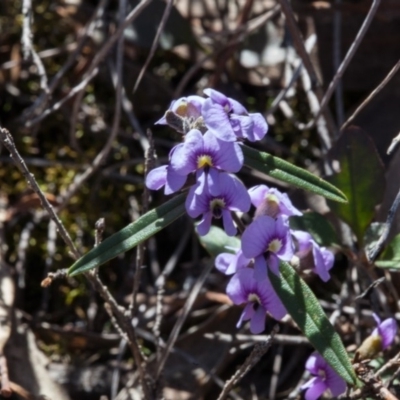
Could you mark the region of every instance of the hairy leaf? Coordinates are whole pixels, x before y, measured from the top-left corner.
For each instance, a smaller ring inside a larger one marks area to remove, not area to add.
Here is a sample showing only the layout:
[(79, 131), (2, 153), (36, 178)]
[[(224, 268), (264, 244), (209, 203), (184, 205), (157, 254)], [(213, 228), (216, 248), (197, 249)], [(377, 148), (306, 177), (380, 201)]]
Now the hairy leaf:
[(299, 276), (293, 268), (287, 262), (280, 262), (280, 273), (279, 277), (269, 271), (269, 276), (272, 284), (275, 290), (293, 319), (314, 347), (346, 382), (353, 385), (357, 384), (357, 379), (349, 358), (340, 337), (329, 321), (314, 294), (308, 286)]
[(182, 193), (168, 201), (162, 205), (148, 212), (135, 221), (116, 233), (109, 237), (78, 260), (69, 268), (68, 273), (71, 277), (77, 275), (97, 267), (138, 245), (164, 228), (185, 213), (185, 204), (186, 193)]
[(346, 196), (337, 188), (328, 182), (301, 168), (295, 166), (288, 162), (264, 152), (258, 151), (247, 146), (242, 146), (244, 157), (244, 163), (248, 166), (282, 181), (286, 182), (303, 189), (323, 196), (334, 201), (343, 203), (347, 202)]
[(235, 237), (228, 236), (223, 229), (213, 226), (212, 225), (208, 234), (204, 236), (199, 236), (200, 242), (212, 257), (216, 257), (221, 253), (225, 253), (227, 252), (234, 253), (234, 249), (236, 250), (240, 248), (241, 243), (239, 238)]

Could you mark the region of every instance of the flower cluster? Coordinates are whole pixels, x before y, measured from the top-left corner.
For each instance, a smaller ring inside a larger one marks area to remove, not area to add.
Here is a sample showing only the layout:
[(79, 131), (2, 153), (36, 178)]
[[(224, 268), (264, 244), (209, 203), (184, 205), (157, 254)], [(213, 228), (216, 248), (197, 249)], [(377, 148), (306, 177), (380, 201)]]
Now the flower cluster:
[(168, 125), (183, 134), (183, 141), (170, 151), (168, 164), (154, 169), (147, 174), (146, 181), (147, 187), (154, 190), (164, 187), (164, 193), (168, 195), (180, 190), (187, 182), (194, 182), (189, 190), (185, 205), (188, 214), (193, 218), (202, 217), (196, 229), (200, 235), (208, 234), (213, 219), (221, 219), (226, 233), (232, 237), (237, 231), (231, 212), (248, 212), (252, 204), (255, 208), (254, 220), (245, 230), (242, 235), (241, 248), (229, 253), (221, 253), (216, 260), (216, 267), (222, 272), (228, 275), (233, 275), (227, 287), (227, 294), (235, 304), (246, 304), (238, 324), (250, 319), (250, 329), (253, 334), (263, 332), (267, 312), (279, 320), (286, 314), (286, 310), (274, 290), (268, 277), (268, 269), (278, 276), (280, 260), (290, 262), (295, 255), (302, 265), (302, 260), (326, 282), (330, 277), (329, 271), (333, 264), (333, 254), (325, 248), (321, 248), (307, 232), (290, 230), (288, 217), (303, 215), (292, 203), (287, 195), (265, 185), (258, 185), (247, 190), (243, 184), (234, 174), (240, 171), (244, 160), (241, 144), (242, 140), (257, 141), (264, 137), (268, 129), (267, 123), (260, 113), (250, 113), (238, 102), (213, 89), (205, 89), (204, 93), (209, 97), (190, 96), (173, 101), (165, 115), (156, 123)]
[(237, 231), (231, 215), (231, 211), (247, 212), (250, 207), (250, 197), (243, 183), (233, 175), (243, 167), (243, 153), (238, 140), (245, 139), (252, 141), (263, 139), (269, 127), (260, 113), (251, 114), (238, 102), (213, 89), (205, 89), (204, 93), (209, 97), (192, 96), (181, 98), (173, 102), (163, 118), (159, 119), (158, 124), (168, 124), (179, 132), (184, 134), (183, 141), (172, 149), (169, 155), (169, 164), (157, 168), (150, 171), (146, 178), (146, 186), (151, 189), (157, 190), (164, 187), (164, 194), (171, 194), (181, 189), (185, 184), (189, 175), (195, 175), (195, 184), (190, 188), (186, 203), (186, 209), (189, 215), (194, 218), (202, 215), (202, 219), (197, 229), (200, 235), (204, 235), (208, 233), (213, 218), (218, 219), (222, 218), (224, 229), (228, 235), (235, 235)]
[(259, 185), (249, 189), (248, 192), (252, 203), (255, 208), (254, 220), (245, 230), (242, 235), (241, 246), (235, 253), (222, 253), (216, 259), (216, 267), (223, 273), (229, 275), (234, 274), (227, 286), (227, 294), (235, 304), (246, 304), (238, 325), (244, 321), (250, 319), (250, 329), (252, 333), (261, 333), (264, 329), (264, 323), (267, 311), (276, 319), (281, 319), (286, 313), (281, 301), (275, 292), (268, 278), (268, 270), (277, 275), (279, 274), (279, 261), (291, 261), (296, 258), (300, 263), (304, 260), (308, 265), (324, 282), (330, 279), (329, 270), (333, 267), (334, 257), (330, 251), (316, 243), (309, 233), (291, 229), (289, 225), (289, 216), (303, 215), (298, 209), (294, 207), (287, 195), (274, 188), (270, 188), (265, 185)]

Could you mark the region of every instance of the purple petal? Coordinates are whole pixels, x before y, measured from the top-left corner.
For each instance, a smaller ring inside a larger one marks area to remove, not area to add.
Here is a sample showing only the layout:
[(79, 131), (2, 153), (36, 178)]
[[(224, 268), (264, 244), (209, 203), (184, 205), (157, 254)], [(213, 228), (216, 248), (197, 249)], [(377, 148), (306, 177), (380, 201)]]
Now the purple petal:
[(251, 320), (250, 325), (250, 329), (251, 333), (256, 334), (258, 334), (264, 331), (265, 327), (265, 323), (266, 313), (264, 308), (263, 307), (259, 305), (256, 311), (252, 317)]
[(332, 367), (328, 366), (327, 370), (326, 371), (326, 384), (330, 390), (333, 396), (336, 397), (340, 395), (346, 391), (347, 385), (343, 378), (342, 378), (334, 371)]
[(220, 187), (220, 193), (224, 195), (227, 203), (226, 207), (233, 211), (238, 211), (247, 212), (250, 208), (250, 198), (245, 187), (241, 181), (237, 178), (235, 176), (224, 173), (220, 173), (219, 181)]
[(382, 348), (383, 350), (390, 346), (393, 342), (395, 338), (398, 329), (396, 321), (394, 318), (388, 318), (381, 323), (378, 328), (379, 330), (380, 335), (382, 339)]
[(207, 188), (209, 192), (212, 196), (217, 196), (222, 192), (220, 182), (220, 173), (214, 168), (209, 168), (209, 169), (208, 173), (205, 172), (206, 176)]
[(237, 232), (237, 230), (233, 223), (233, 218), (232, 220), (231, 212), (227, 210), (223, 210), (222, 213), (223, 223), (224, 229), (227, 235), (230, 236), (235, 236)]
[(210, 97), (210, 99), (214, 102), (219, 104), (223, 106), (229, 105), (229, 101), (227, 97), (223, 94), (222, 93), (211, 88), (207, 88), (203, 90), (203, 93)]
[(176, 173), (171, 169), (169, 164), (167, 171), (167, 181), (165, 187), (164, 193), (167, 195), (175, 192), (181, 189), (185, 183), (187, 178), (186, 176), (180, 175)]
[(239, 144), (234, 142), (229, 142), (218, 139), (212, 131), (208, 131), (204, 134), (205, 150), (214, 155), (213, 160), (214, 166), (222, 170), (229, 172), (238, 172), (243, 165), (243, 161), (244, 159), (242, 150)]
[(261, 256), (256, 257), (254, 263), (254, 278), (258, 281), (262, 281), (266, 279), (267, 275), (267, 266), (266, 261), (263, 255), (259, 255)]
[(210, 212), (208, 212), (204, 214), (203, 213), (203, 217), (199, 224), (197, 226), (197, 231), (201, 237), (205, 235), (209, 232), (211, 225), (212, 217), (212, 213)]
[[(234, 264), (237, 257), (235, 254), (227, 253), (221, 253), (216, 257), (215, 262), (215, 266), (218, 270), (224, 274), (228, 275), (229, 273), (228, 271), (232, 270), (232, 264)], [(236, 271), (234, 271), (230, 273), (234, 273)]]
[(240, 103), (238, 101), (231, 98), (228, 98), (229, 103), (231, 107), (231, 110), (233, 114), (242, 115), (247, 115), (248, 113), (247, 109)]
[(247, 227), (242, 236), (242, 250), (244, 255), (248, 258), (254, 258), (264, 253), (267, 249), (268, 244), (273, 237), (275, 233), (275, 223), (274, 219), (268, 216), (260, 216)]
[(325, 365), (327, 365), (325, 360), (321, 357), (319, 353), (313, 352), (309, 357), (306, 362), (305, 368), (308, 371), (312, 374), (317, 375), (319, 371), (320, 368), (324, 369)]
[(249, 189), (248, 192), (251, 199), (252, 204), (256, 207), (258, 207), (263, 204), (269, 191), (269, 188), (265, 185), (258, 185)]
[[(234, 275), (233, 275), (228, 284), (226, 290), (227, 294), (234, 304), (238, 305), (247, 302), (248, 293), (249, 277), (246, 277), (246, 274), (240, 274), (241, 270)], [(251, 281), (250, 284), (251, 286)]]
[(292, 234), (296, 239), (298, 243), (298, 248), (300, 252), (307, 252), (312, 246), (312, 242), (311, 244), (312, 239), (311, 235), (307, 232), (302, 231), (298, 230), (292, 230), (291, 232)]
[(321, 249), (314, 241), (312, 251), (314, 260), (314, 264), (315, 266), (314, 271), (318, 274), (322, 281), (326, 282), (330, 279), (330, 275), (328, 271), (330, 266), (325, 264), (325, 260), (321, 251)]
[(251, 319), (255, 312), (253, 303), (248, 303), (243, 310), (238, 322), (236, 326), (239, 329), (243, 322)]
[(279, 199), (280, 203), (280, 207), (281, 213), (288, 216), (293, 216), (295, 215), (300, 216), (304, 214), (295, 207), (293, 205), (286, 193), (278, 193), (280, 194)]
[(187, 133), (185, 138), (185, 142), (177, 145), (171, 153), (170, 156), (171, 157), (170, 162), (171, 168), (177, 173), (181, 175), (187, 175), (192, 172), (196, 171), (197, 167), (197, 156), (203, 149), (204, 142), (203, 137), (200, 131), (194, 129)]
[(253, 124), (252, 120), (249, 116), (245, 115), (231, 115), (230, 119), (231, 121), (232, 126), (237, 127), (237, 129), (234, 129), (237, 137), (249, 139), (250, 141), (254, 142), (253, 129)]
[(279, 276), (279, 260), (277, 256), (275, 254), (271, 253), (268, 257), (267, 264), (269, 268), (275, 275)]
[(204, 104), (202, 112), (205, 123), (209, 130), (222, 140), (230, 142), (235, 141), (236, 137), (230, 123), (229, 118), (226, 112), (222, 106), (218, 104), (213, 103), (212, 99), (207, 99)]
[(262, 114), (258, 113), (250, 113), (250, 118), (251, 116), (254, 125), (253, 130), (253, 140), (256, 141), (261, 140), (265, 136), (268, 131), (268, 126), (266, 121)]
[(196, 188), (194, 185), (189, 191), (188, 195), (186, 199), (185, 204), (186, 210), (189, 216), (193, 218), (197, 218), (200, 215), (209, 211), (208, 196), (196, 195)]
[(166, 184), (167, 178), (167, 165), (163, 165), (165, 166), (158, 167), (151, 170), (147, 175), (145, 181), (146, 187), (152, 190), (158, 190)]
[(275, 319), (279, 320), (283, 318), (287, 313), (287, 311), (275, 291), (269, 279), (268, 274), (265, 279), (261, 281), (256, 281), (257, 291), (262, 305)]
[(276, 254), (277, 254), (279, 258), (285, 261), (290, 261), (294, 254), (293, 249), (293, 244), (291, 238), (290, 232), (290, 228), (282, 217), (278, 217), (276, 221), (276, 231), (278, 238), (282, 241), (282, 246)]
[(208, 192), (207, 187), (207, 174), (204, 169), (203, 169), (196, 171), (196, 181), (195, 192), (197, 195), (201, 195), (202, 193), (206, 191)]
[(305, 400), (317, 400), (327, 388), (327, 387), (326, 383), (319, 377), (315, 377), (317, 378), (314, 378), (312, 386), (309, 387), (305, 393)]

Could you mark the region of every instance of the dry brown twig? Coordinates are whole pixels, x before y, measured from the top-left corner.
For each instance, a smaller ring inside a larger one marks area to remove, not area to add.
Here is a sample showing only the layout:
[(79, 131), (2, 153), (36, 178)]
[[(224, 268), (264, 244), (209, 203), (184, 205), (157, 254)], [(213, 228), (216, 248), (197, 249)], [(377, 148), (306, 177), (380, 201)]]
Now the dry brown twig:
[[(368, 96), (359, 106), (341, 127), (341, 131), (342, 130), (352, 123), (356, 117), (372, 100), (388, 83), (394, 76), (400, 68), (400, 59), (382, 81)], [(396, 137), (392, 143), (391, 148), (390, 146), (387, 152), (389, 155), (394, 148), (393, 144), (395, 144)], [(400, 133), (397, 140), (398, 142), (400, 139)]]
[(156, 380), (158, 380), (173, 346), (177, 339), (180, 331), (193, 305), (195, 300), (201, 289), (208, 275), (211, 271), (214, 266), (211, 261), (203, 270), (201, 274), (193, 286), (180, 315), (173, 328), (166, 344), (165, 349), (160, 358), (159, 362), (157, 366), (156, 375)]
[(154, 55), (158, 45), (161, 34), (164, 28), (170, 14), (174, 1), (175, 0), (168, 0), (160, 22), (157, 29), (153, 42), (148, 55), (144, 64), (143, 65), (137, 78), (133, 89), (133, 93), (135, 93), (140, 84), (145, 73)]
[(249, 356), (236, 372), (226, 383), (222, 391), (217, 400), (223, 400), (227, 397), (229, 393), (233, 388), (245, 374), (247, 374), (262, 357), (268, 350), (274, 341), (274, 337), (278, 330), (277, 324), (273, 329), (270, 336), (263, 342), (257, 342), (255, 345), (253, 350)]
[(372, 21), (379, 6), (381, 0), (373, 0), (371, 7), (360, 29), (357, 34), (344, 59), (336, 72), (334, 77), (331, 82), (321, 102), (319, 114), (311, 122), (310, 128), (314, 124), (317, 119), (324, 111), (344, 73), (351, 61), (363, 39)]

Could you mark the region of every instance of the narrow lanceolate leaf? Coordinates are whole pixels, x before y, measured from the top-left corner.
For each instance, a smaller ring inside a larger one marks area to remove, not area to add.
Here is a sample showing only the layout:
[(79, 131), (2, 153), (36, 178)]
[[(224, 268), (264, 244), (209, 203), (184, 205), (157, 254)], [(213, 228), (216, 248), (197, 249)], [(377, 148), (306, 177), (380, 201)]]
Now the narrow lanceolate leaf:
[(337, 202), (346, 203), (348, 198), (337, 188), (328, 182), (301, 168), (295, 166), (288, 162), (264, 152), (260, 152), (247, 146), (242, 146), (244, 157), (244, 162), (247, 166), (264, 173), (272, 177), (303, 189), (320, 195)]
[(269, 277), (274, 288), (290, 315), (314, 347), (346, 382), (352, 385), (357, 385), (357, 379), (346, 351), (340, 337), (329, 321), (314, 294), (308, 286), (288, 263), (280, 262), (280, 277), (270, 272)]
[(185, 199), (188, 194), (184, 193), (172, 199), (160, 206), (148, 212), (132, 223), (113, 235), (109, 237), (78, 260), (69, 268), (68, 273), (70, 276), (74, 276), (97, 267), (101, 265), (136, 246), (152, 236), (167, 226), (179, 217), (185, 213)]

